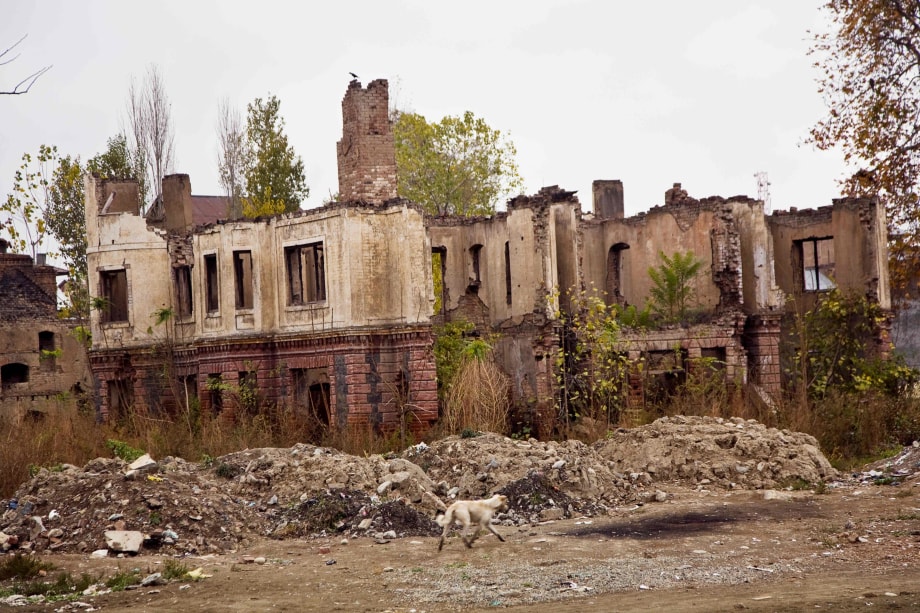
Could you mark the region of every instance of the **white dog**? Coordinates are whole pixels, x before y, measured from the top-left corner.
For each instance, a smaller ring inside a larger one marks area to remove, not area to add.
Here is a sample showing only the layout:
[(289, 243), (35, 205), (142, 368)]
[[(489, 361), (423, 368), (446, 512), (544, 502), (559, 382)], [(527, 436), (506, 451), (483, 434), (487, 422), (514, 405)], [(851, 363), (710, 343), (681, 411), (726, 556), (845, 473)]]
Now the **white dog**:
[[(440, 511), (434, 520), (444, 528), (439, 543), (438, 551), (441, 551), (446, 537), (454, 522), (458, 522), (463, 526), (462, 537), (467, 548), (471, 548), (472, 544), (479, 535), (480, 529), (485, 529), (493, 533), (500, 541), (504, 542), (504, 538), (491, 526), (491, 521), (495, 512), (508, 510), (508, 501), (506, 496), (497, 494), (485, 500), (465, 500), (457, 501), (448, 506), (434, 496), (429, 494), (430, 498), (434, 501)], [(474, 531), (469, 535), (470, 526), (474, 526)]]

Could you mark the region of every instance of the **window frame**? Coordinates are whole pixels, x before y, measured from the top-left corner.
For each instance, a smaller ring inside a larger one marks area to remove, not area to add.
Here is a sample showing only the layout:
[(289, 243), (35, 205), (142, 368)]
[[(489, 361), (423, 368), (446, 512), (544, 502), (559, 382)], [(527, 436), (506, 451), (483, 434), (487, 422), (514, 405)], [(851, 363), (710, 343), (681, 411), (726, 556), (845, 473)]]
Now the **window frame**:
[(194, 304), (191, 266), (187, 265), (174, 266), (174, 281), (176, 293), (177, 311), (180, 318), (191, 318), (194, 314)]
[[(836, 251), (833, 236), (814, 236), (795, 241), (797, 246), (799, 262), (797, 274), (801, 276), (799, 286), (803, 293), (817, 293), (830, 291), (837, 288), (837, 284), (831, 275), (824, 275), (825, 279), (830, 282), (830, 286), (822, 287), (822, 268), (829, 269), (832, 275), (836, 267)], [(834, 255), (829, 262), (823, 261), (820, 256), (821, 250), (821, 242), (830, 244), (830, 253)], [(808, 259), (805, 254), (811, 258), (813, 266), (808, 268)]]
[(205, 305), (207, 315), (219, 314), (220, 310), (220, 281), (219, 266), (217, 252), (203, 253), (203, 265)]
[[(130, 291), (126, 266), (121, 268), (105, 269), (99, 271), (99, 295), (105, 300), (105, 305), (101, 312), (101, 324), (122, 324), (130, 322), (129, 305), (129, 295)], [(119, 287), (123, 287), (123, 291), (119, 291)]]
[[(235, 306), (236, 310), (252, 310), (254, 307), (255, 286), (254, 281), (254, 265), (253, 261), (252, 250), (249, 249), (233, 250), (233, 256), (235, 299)], [(248, 272), (246, 265), (246, 259), (248, 259)], [(245, 260), (242, 256), (246, 256)]]
[(285, 245), (283, 249), (286, 284), (287, 306), (297, 307), (325, 303), (328, 299), (328, 288), (326, 282), (325, 259), (325, 246), (322, 240)]

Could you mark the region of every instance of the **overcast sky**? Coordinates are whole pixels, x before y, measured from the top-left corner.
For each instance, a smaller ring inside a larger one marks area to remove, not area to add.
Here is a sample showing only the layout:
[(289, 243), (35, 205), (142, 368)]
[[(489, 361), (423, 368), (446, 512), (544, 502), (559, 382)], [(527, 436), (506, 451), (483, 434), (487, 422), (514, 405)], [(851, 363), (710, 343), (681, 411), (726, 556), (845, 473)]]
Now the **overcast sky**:
[(839, 195), (837, 180), (845, 173), (840, 154), (820, 152), (803, 143), (809, 127), (824, 113), (807, 50), (809, 29), (821, 28), (820, 0), (579, 1), (349, 2), (133, 2), (0, 0), (0, 50), (26, 34), (16, 61), (0, 68), (0, 89), (8, 89), (34, 69), (54, 64), (26, 96), (0, 96), (0, 197), (6, 197), (21, 156), (45, 143), (85, 159), (99, 152), (124, 124), (127, 85), (153, 62), (162, 69), (172, 107), (176, 151), (174, 171), (189, 174), (195, 194), (219, 194), (215, 129), (218, 101), (224, 96), (243, 111), (253, 98), (278, 95), (290, 142), (304, 161), (310, 194), (304, 208), (316, 206), (338, 189), (335, 145), (341, 134), (341, 100), (353, 70), (365, 84), (376, 78), (387, 78), (400, 106), (433, 120), (471, 110), (495, 128), (511, 133), (528, 194), (550, 184), (577, 191), (586, 211), (591, 209), (591, 182), (596, 179), (622, 179), (628, 215), (662, 203), (664, 191), (677, 181), (693, 196), (757, 194), (754, 172), (769, 172), (773, 209), (823, 206)]

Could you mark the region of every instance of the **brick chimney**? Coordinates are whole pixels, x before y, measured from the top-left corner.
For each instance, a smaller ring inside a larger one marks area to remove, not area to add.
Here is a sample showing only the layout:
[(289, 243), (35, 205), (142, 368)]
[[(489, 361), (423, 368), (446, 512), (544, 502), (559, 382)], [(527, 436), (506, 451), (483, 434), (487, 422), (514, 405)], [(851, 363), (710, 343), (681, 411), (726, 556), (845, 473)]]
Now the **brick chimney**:
[(388, 112), (388, 82), (384, 79), (371, 81), (365, 90), (356, 79), (350, 83), (342, 102), (343, 122), (343, 135), (337, 146), (340, 201), (358, 201), (381, 204), (397, 196), (397, 181), (394, 139), (390, 127)]
[(162, 197), (164, 216), (164, 225), (167, 230), (185, 230), (193, 225), (192, 197), (190, 179), (188, 174), (173, 174), (164, 177), (162, 183)]

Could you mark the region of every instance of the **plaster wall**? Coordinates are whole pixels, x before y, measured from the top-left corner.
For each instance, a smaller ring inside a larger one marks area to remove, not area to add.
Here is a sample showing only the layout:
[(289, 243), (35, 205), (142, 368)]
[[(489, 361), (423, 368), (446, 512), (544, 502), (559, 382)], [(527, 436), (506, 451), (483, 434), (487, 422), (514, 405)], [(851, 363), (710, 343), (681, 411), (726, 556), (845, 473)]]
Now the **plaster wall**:
[(701, 273), (695, 278), (697, 307), (707, 311), (714, 311), (719, 302), (720, 293), (712, 278), (713, 249), (711, 233), (714, 223), (714, 211), (702, 209), (689, 219), (679, 219), (672, 210), (656, 208), (646, 214), (624, 220), (611, 219), (586, 221), (582, 227), (584, 244), (582, 259), (585, 283), (590, 292), (595, 287), (600, 293), (605, 291), (608, 253), (613, 246), (619, 244), (629, 245), (621, 253), (621, 292), (627, 303), (642, 308), (649, 299), (652, 283), (647, 269), (660, 265), (659, 251), (669, 256), (677, 252), (690, 251), (703, 262)]

